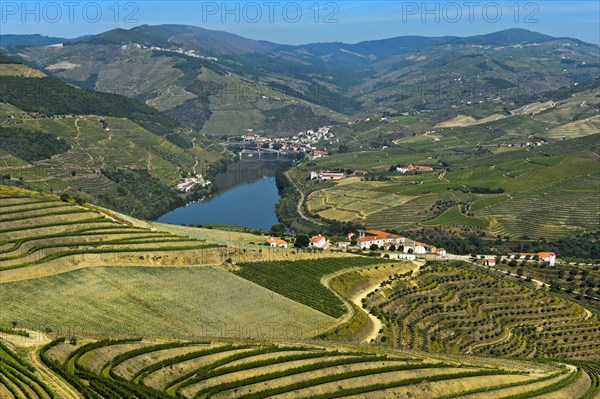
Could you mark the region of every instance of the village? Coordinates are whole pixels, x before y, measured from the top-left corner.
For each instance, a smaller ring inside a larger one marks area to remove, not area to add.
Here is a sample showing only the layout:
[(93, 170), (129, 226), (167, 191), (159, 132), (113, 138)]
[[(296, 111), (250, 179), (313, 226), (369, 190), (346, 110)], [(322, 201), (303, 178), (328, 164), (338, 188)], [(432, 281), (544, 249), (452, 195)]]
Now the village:
[(212, 61), (218, 61), (218, 58), (210, 56), (205, 56), (197, 54), (195, 50), (185, 50), (181, 48), (173, 49), (164, 48), (157, 46), (147, 46), (142, 44), (136, 43), (129, 44), (123, 45), (121, 47), (122, 50), (126, 50), (130, 48), (141, 49), (146, 50), (168, 52), (175, 53), (185, 55), (194, 58), (202, 59)]
[[(359, 230), (356, 234), (351, 232), (346, 235), (347, 240), (330, 240), (321, 234), (308, 238), (308, 248), (313, 250), (350, 251), (363, 251), (367, 250), (386, 258), (400, 260), (444, 260), (455, 259), (470, 260), (479, 263), (484, 266), (495, 267), (502, 256), (479, 255), (463, 256), (450, 254), (443, 248), (421, 242), (396, 234), (372, 229), (368, 230)], [(556, 253), (546, 251), (535, 253), (521, 253), (511, 252), (503, 257), (516, 261), (538, 261), (545, 262), (550, 266), (556, 266)], [(289, 248), (291, 244), (281, 238), (269, 237), (264, 244), (272, 248)]]
[(317, 129), (301, 132), (293, 136), (272, 138), (263, 136), (257, 133), (253, 133), (253, 129), (248, 129), (246, 134), (233, 138), (233, 140), (237, 140), (245, 146), (255, 147), (259, 149), (268, 149), (291, 153), (304, 153), (313, 159), (318, 159), (326, 156), (330, 153), (325, 149), (320, 151), (317, 146), (319, 143), (326, 142), (330, 145), (334, 144), (335, 135), (331, 130), (332, 126), (325, 126)]

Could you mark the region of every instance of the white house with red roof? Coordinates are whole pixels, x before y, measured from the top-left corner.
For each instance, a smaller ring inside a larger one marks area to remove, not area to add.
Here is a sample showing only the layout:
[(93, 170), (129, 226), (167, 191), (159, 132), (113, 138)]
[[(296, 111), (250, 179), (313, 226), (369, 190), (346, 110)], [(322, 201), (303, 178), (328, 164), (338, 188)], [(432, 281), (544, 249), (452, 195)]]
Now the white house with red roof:
[(447, 255), (447, 250), (446, 252), (445, 248), (437, 248), (436, 251), (436, 255), (439, 257), (446, 257)]
[(426, 244), (419, 242), (415, 242), (414, 251), (415, 254), (425, 254), (427, 251)]
[(271, 237), (265, 241), (271, 246), (269, 247), (276, 248), (288, 248), (288, 244), (285, 240), (273, 238)]
[(371, 245), (376, 245), (379, 247), (385, 246), (386, 244), (393, 245), (399, 244), (404, 242), (405, 238), (401, 236), (377, 230), (359, 230), (359, 236), (357, 242), (361, 249), (367, 249), (371, 247)]
[(496, 266), (496, 260), (493, 258), (489, 258), (485, 260), (485, 265), (491, 267)]
[(313, 248), (323, 248), (325, 247), (327, 243), (327, 239), (323, 236), (322, 235), (318, 235), (311, 238), (310, 238), (309, 242), (309, 246)]
[(556, 254), (552, 252), (539, 252), (538, 255), (540, 259), (540, 260), (548, 262), (550, 266), (554, 266), (556, 261)]

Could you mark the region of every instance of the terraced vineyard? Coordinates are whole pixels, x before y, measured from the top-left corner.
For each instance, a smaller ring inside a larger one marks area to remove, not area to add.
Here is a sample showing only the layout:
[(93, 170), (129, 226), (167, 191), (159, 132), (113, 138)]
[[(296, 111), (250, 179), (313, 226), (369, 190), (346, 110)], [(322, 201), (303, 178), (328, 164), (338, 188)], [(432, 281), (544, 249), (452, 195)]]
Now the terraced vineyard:
[(398, 347), (456, 353), (471, 353), (510, 357), (546, 357), (600, 360), (600, 321), (591, 312), (574, 303), (538, 290), (534, 290), (484, 271), (476, 270), (465, 264), (443, 264), (431, 263), (422, 267), (417, 278), (404, 278), (387, 281), (379, 291), (366, 300), (365, 305), (391, 328), (391, 338)]
[(440, 194), (431, 194), (418, 197), (401, 205), (385, 209), (369, 216), (366, 220), (367, 225), (374, 228), (388, 229), (409, 228), (420, 222), (430, 218), (435, 215), (431, 212), (431, 208), (440, 197)]
[(317, 214), (327, 219), (346, 221), (359, 221), (363, 220), (369, 216), (391, 206), (398, 206), (413, 199), (413, 197), (400, 195), (385, 191), (377, 191), (375, 186), (372, 190), (366, 190), (365, 184), (345, 184), (338, 189), (334, 190), (326, 190), (314, 192), (309, 196), (306, 205), (307, 209), (310, 213)]
[(129, 258), (146, 259), (153, 253), (177, 253), (195, 251), (198, 256), (216, 246), (202, 241), (182, 236), (135, 227), (90, 207), (59, 201), (55, 196), (36, 194), (22, 190), (0, 186), (0, 272), (36, 265), (43, 275), (43, 265), (59, 262), (64, 266), (74, 266), (89, 263), (102, 263), (102, 257), (108, 254), (104, 263), (118, 262), (119, 258), (118, 254), (123, 254), (122, 260)]
[(60, 399), (50, 387), (41, 380), (34, 367), (19, 356), (11, 349), (0, 340), (0, 397), (8, 399), (19, 399), (23, 398), (34, 399)]
[(592, 397), (598, 389), (597, 364), (581, 362), (577, 367), (556, 364), (509, 361), (499, 362), (487, 359), (440, 356), (433, 357), (412, 352), (410, 354), (392, 351), (385, 355), (368, 348), (322, 346), (316, 343), (299, 343), (277, 344), (242, 342), (160, 342), (135, 339), (123, 340), (101, 340), (73, 346), (61, 338), (45, 346), (40, 353), (42, 361), (80, 391), (85, 398), (123, 398), (155, 399), (172, 397), (189, 398), (328, 398), (347, 397), (376, 398), (387, 397), (440, 398), (470, 397), (484, 394), (499, 398), (524, 398), (569, 389), (574, 397)]
[[(492, 218), (497, 222), (494, 229), (495, 234), (515, 236), (524, 235), (537, 238), (543, 237), (548, 239), (564, 237), (567, 233), (574, 234), (597, 230), (600, 226), (600, 204), (597, 200), (597, 192), (583, 191), (579, 192), (569, 191), (555, 191), (558, 187), (545, 193), (535, 194), (526, 193), (513, 195), (511, 199), (493, 204), (475, 212), (476, 216)], [(544, 204), (544, 212), (538, 211), (539, 204)]]

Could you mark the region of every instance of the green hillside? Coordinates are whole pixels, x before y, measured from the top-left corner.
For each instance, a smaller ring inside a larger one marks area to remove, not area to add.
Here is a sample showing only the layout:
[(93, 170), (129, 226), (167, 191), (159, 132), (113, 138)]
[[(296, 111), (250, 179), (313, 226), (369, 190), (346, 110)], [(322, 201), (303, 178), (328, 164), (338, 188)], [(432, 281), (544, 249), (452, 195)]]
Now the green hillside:
[[(180, 127), (179, 122), (138, 101), (120, 95), (83, 90), (67, 84), (54, 77), (5, 76), (1, 72), (15, 67), (17, 61), (9, 62), (11, 57), (5, 57), (5, 63), (0, 64), (0, 102), (3, 106), (0, 116), (0, 160), (3, 183), (75, 197), (106, 206), (138, 217), (153, 218), (176, 206), (185, 202), (186, 198), (174, 189), (180, 178), (191, 173), (196, 162), (198, 171), (210, 170), (210, 165), (219, 161), (222, 156), (212, 142), (203, 138), (200, 134)], [(190, 198), (203, 194), (195, 191)]]
[[(474, 251), (504, 250), (514, 244), (495, 241), (537, 241), (538, 246), (547, 240), (565, 239), (574, 235), (600, 231), (600, 207), (596, 198), (600, 184), (599, 107), (598, 89), (599, 79), (580, 84), (540, 94), (535, 98), (540, 101), (513, 109), (508, 114), (468, 119), (460, 109), (454, 117), (443, 112), (434, 112), (420, 116), (403, 116), (363, 120), (353, 126), (354, 134), (344, 141), (347, 149), (324, 158), (305, 162), (292, 170), (290, 176), (305, 193), (304, 207), (311, 216), (326, 221), (354, 222), (374, 228), (399, 230), (407, 233), (421, 228), (425, 231), (435, 229), (465, 237), (473, 234), (490, 244)], [(311, 170), (353, 171), (364, 168), (368, 174), (350, 177), (338, 182), (306, 181)], [(400, 173), (395, 168), (411, 164), (428, 167), (431, 171)], [(344, 134), (342, 127), (334, 127), (333, 131), (340, 135)], [(437, 236), (433, 240), (445, 239)]]

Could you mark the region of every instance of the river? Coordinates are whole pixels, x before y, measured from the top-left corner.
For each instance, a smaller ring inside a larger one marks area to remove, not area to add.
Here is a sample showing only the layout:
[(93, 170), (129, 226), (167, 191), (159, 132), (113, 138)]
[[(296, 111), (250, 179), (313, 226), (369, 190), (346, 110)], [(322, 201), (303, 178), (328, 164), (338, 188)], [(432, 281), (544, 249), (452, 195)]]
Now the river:
[(215, 180), (218, 190), (216, 194), (203, 201), (195, 202), (171, 211), (160, 217), (157, 221), (162, 223), (202, 225), (209, 224), (227, 224), (269, 230), (271, 226), (278, 223), (275, 207), (280, 198), (275, 181), (275, 174), (277, 167), (282, 165), (278, 162), (249, 162), (241, 161), (229, 165), (227, 171), (216, 176)]

